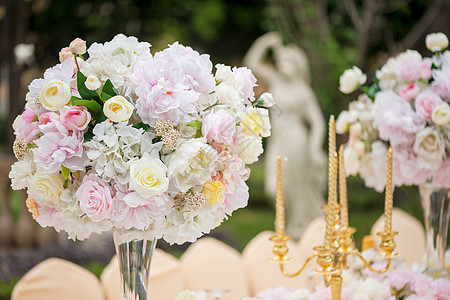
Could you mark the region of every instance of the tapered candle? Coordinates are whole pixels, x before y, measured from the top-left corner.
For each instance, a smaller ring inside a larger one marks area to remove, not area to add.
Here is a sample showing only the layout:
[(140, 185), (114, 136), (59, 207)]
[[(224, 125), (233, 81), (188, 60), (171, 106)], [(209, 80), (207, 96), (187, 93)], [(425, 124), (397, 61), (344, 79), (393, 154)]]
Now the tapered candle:
[(280, 155), (277, 155), (277, 179), (276, 202), (276, 207), (275, 226), (276, 234), (279, 236), (284, 236), (285, 234), (285, 225), (284, 202), (283, 197), (282, 178), (281, 159)]
[(385, 199), (385, 226), (384, 231), (387, 232), (391, 232), (392, 230), (392, 220), (393, 198), (393, 194), (392, 173), (392, 148), (389, 148), (388, 152), (388, 156), (387, 173), (386, 178)]
[(328, 189), (328, 201), (325, 222), (326, 220), (325, 237), (325, 246), (331, 246), (333, 242), (333, 227), (335, 219), (334, 213), (336, 200), (337, 196), (336, 186), (337, 172), (337, 154), (338, 153), (334, 152), (331, 154), (331, 158), (329, 162)]
[(341, 207), (341, 225), (343, 229), (347, 228), (349, 224), (348, 217), (348, 211), (347, 192), (347, 188), (345, 168), (344, 155), (344, 147), (341, 145), (339, 149), (339, 199)]
[[(336, 153), (336, 134), (335, 123), (335, 119), (333, 115), (331, 115), (329, 119), (328, 134), (328, 148), (329, 168), (332, 163), (333, 163), (334, 157)], [(337, 169), (337, 164), (335, 169), (333, 175), (334, 176), (328, 177), (334, 180), (335, 187), (333, 191), (336, 191)], [(332, 203), (331, 207), (335, 209), (337, 205), (337, 194), (336, 197), (332, 197), (331, 199)]]

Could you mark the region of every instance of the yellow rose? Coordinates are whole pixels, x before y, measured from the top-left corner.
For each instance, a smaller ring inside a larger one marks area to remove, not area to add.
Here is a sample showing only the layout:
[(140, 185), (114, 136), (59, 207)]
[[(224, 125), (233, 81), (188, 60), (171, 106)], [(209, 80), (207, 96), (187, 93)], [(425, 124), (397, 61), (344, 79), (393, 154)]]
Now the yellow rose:
[(66, 105), (70, 100), (72, 95), (70, 86), (66, 83), (60, 80), (55, 79), (46, 83), (41, 90), (39, 95), (39, 99), (41, 103), (44, 108), (50, 111), (56, 111), (60, 109)]
[(216, 204), (220, 205), (224, 202), (226, 190), (225, 186), (219, 181), (209, 181), (203, 185), (203, 192), (205, 196), (206, 200), (207, 199), (211, 205)]
[(51, 202), (56, 204), (60, 200), (60, 196), (64, 188), (64, 177), (60, 174), (50, 174), (38, 172), (32, 178), (29, 190), (31, 195), (37, 198), (38, 200), (43, 201)]
[(167, 168), (159, 159), (154, 158), (147, 154), (145, 154), (141, 159), (134, 161), (130, 164), (130, 189), (136, 191), (141, 197), (147, 198), (155, 196), (160, 195), (165, 192), (168, 188), (169, 180), (166, 176)]
[(243, 112), (241, 120), (240, 125), (244, 134), (248, 136), (258, 136), (265, 137), (270, 135), (270, 131), (271, 127), (268, 113), (268, 109), (254, 108), (248, 108)]
[(106, 116), (111, 120), (115, 122), (119, 122), (126, 121), (131, 117), (134, 107), (131, 103), (126, 100), (123, 96), (118, 95), (111, 98), (106, 101), (103, 107), (103, 111)]

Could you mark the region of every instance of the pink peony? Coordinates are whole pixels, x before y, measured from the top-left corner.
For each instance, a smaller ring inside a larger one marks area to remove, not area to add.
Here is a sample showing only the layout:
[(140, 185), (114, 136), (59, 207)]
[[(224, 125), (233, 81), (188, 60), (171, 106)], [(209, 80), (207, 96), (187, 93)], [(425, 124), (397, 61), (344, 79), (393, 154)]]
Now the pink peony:
[(58, 232), (63, 229), (64, 229), (64, 222), (62, 218), (58, 216), (58, 212), (55, 208), (51, 207), (50, 207), (36, 199), (35, 200), (38, 205), (39, 216), (36, 219), (40, 226), (45, 227), (54, 227), (57, 232)]
[(399, 63), (399, 65), (397, 69), (397, 76), (401, 79), (408, 82), (412, 82), (416, 81), (421, 78), (422, 72), (422, 62), (421, 60), (416, 58), (417, 57), (412, 57), (404, 59)]
[(415, 101), (415, 108), (417, 115), (426, 120), (431, 121), (431, 116), (433, 111), (435, 107), (443, 103), (442, 99), (436, 94), (429, 90), (426, 91), (422, 92), (417, 96), (417, 97)]
[(211, 113), (204, 118), (201, 130), (203, 136), (208, 138), (208, 140), (228, 144), (232, 143), (232, 139), (235, 132), (236, 126), (235, 121), (231, 115), (224, 109), (221, 109), (216, 112)]
[(67, 129), (72, 130), (82, 130), (86, 129), (88, 125), (91, 120), (91, 116), (89, 112), (86, 107), (77, 105), (75, 106), (64, 106), (60, 111), (60, 119), (63, 125), (65, 125)]
[(84, 177), (82, 183), (78, 189), (75, 194), (77, 198), (80, 203), (80, 207), (93, 222), (98, 222), (110, 217), (112, 213), (113, 209), (112, 190), (108, 183), (103, 180), (93, 173), (89, 175)]
[(60, 122), (60, 119), (58, 115), (54, 112), (48, 112), (40, 115), (38, 119), (38, 124), (41, 125), (45, 125), (54, 121), (59, 122)]
[(39, 136), (37, 135), (40, 131), (38, 127), (38, 122), (26, 122), (23, 118), (16, 124), (16, 128), (14, 132), (18, 139), (20, 139), (27, 144), (37, 139)]
[(391, 288), (395, 289), (397, 291), (404, 289), (409, 290), (410, 288), (411, 281), (414, 277), (414, 273), (410, 271), (406, 271), (394, 270), (389, 274), (389, 278), (388, 278)]
[(417, 185), (425, 183), (432, 175), (429, 171), (418, 167), (418, 157), (413, 151), (411, 147), (405, 146), (397, 146), (393, 148), (393, 181), (396, 186), (407, 185)]
[(432, 289), (435, 296), (439, 299), (441, 299), (450, 300), (450, 280), (442, 278), (440, 278), (435, 280), (432, 284)]
[(425, 126), (425, 121), (416, 115), (410, 104), (405, 100), (391, 91), (379, 92), (376, 96), (375, 105), (379, 105), (379, 110), (376, 119), (378, 126), (380, 137), (382, 140), (389, 141), (392, 146), (401, 145), (401, 144), (410, 145), (414, 142), (415, 134)]
[(434, 70), (433, 72), (433, 76), (434, 80), (432, 84), (432, 88), (434, 92), (438, 95), (444, 100), (448, 102), (450, 101), (450, 63), (448, 63), (443, 65), (441, 70)]
[(238, 89), (240, 94), (244, 99), (247, 103), (249, 99), (250, 101), (254, 101), (255, 97), (254, 90), (253, 90), (256, 85), (256, 81), (257, 81), (251, 70), (245, 67), (235, 68), (237, 67), (233, 68), (233, 74), (238, 85)]
[(399, 96), (406, 100), (410, 101), (414, 99), (420, 91), (420, 89), (418, 85), (414, 83), (411, 83), (411, 84), (404, 86), (399, 92)]
[(231, 215), (233, 211), (237, 210), (236, 209), (245, 207), (247, 205), (249, 196), (248, 187), (245, 182), (244, 180), (241, 180), (239, 184), (235, 186), (233, 193), (229, 193), (229, 192), (225, 195), (225, 199), (223, 204), (220, 205), (219, 209), (222, 211), (226, 214)]
[[(165, 221), (165, 216), (169, 214), (173, 206), (173, 199), (165, 194), (144, 199), (136, 192), (128, 190), (127, 186), (116, 183), (115, 187), (117, 191), (116, 195), (113, 200), (114, 206), (114, 211), (112, 219), (116, 227), (128, 229), (133, 228), (144, 230), (154, 223), (159, 223)], [(134, 205), (133, 203), (147, 203), (144, 205)], [(139, 201), (135, 201), (135, 198), (139, 198)]]
[(424, 274), (418, 274), (412, 279), (411, 284), (411, 289), (417, 296), (424, 297), (430, 296), (433, 280), (432, 278)]
[(25, 107), (25, 109), (21, 116), (22, 116), (22, 119), (27, 123), (33, 122), (37, 120), (37, 116), (35, 112), (31, 109), (27, 107)]
[(433, 177), (433, 183), (442, 188), (449, 188), (450, 190), (450, 157), (447, 157), (447, 159), (443, 161), (439, 169), (434, 172)]
[(84, 168), (89, 162), (89, 161), (83, 148), (84, 138), (82, 133), (77, 131), (69, 131), (61, 122), (58, 116), (54, 117), (53, 113), (49, 113), (42, 117), (43, 123), (38, 126), (43, 135), (42, 137), (35, 141), (37, 147), (33, 149), (35, 163), (45, 172), (50, 173), (58, 173), (61, 169), (61, 165), (63, 165), (71, 171), (84, 170)]
[(428, 81), (432, 76), (432, 62), (430, 61), (423, 61), (422, 64), (422, 70), (421, 79)]

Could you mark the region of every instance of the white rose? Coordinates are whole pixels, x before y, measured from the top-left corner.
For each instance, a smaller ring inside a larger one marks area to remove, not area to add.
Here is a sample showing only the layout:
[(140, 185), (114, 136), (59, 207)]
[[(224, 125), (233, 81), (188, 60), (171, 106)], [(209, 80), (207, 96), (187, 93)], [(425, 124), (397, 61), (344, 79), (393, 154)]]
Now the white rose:
[(36, 199), (42, 201), (46, 202), (50, 202), (56, 205), (60, 200), (60, 196), (64, 188), (64, 177), (60, 174), (52, 174), (37, 172), (33, 177), (30, 184), (29, 189), (29, 193), (31, 197), (36, 197)]
[(66, 83), (60, 80), (55, 79), (46, 83), (41, 90), (39, 94), (39, 99), (41, 103), (44, 108), (50, 111), (56, 111), (66, 105), (70, 100), (72, 95), (70, 86)]
[(273, 106), (275, 103), (273, 97), (274, 96), (270, 93), (265, 92), (260, 96), (258, 100), (260, 100), (264, 103), (262, 105), (265, 107), (269, 108)]
[(270, 135), (271, 126), (268, 111), (269, 110), (261, 108), (247, 107), (243, 112), (241, 117), (240, 126), (244, 134), (250, 136), (257, 136), (266, 137)]
[(191, 139), (182, 143), (178, 148), (168, 159), (168, 175), (174, 186), (182, 192), (185, 192), (195, 185), (202, 185), (211, 179), (211, 174), (214, 169), (218, 158), (216, 150), (207, 144), (205, 138), (200, 138), (196, 139)]
[(118, 95), (109, 99), (104, 103), (103, 110), (104, 114), (111, 120), (114, 122), (128, 121), (132, 114), (134, 107), (131, 103), (126, 100), (123, 96)]
[(240, 127), (236, 127), (235, 142), (233, 151), (237, 153), (239, 158), (240, 158), (247, 164), (255, 163), (258, 159), (259, 155), (263, 153), (262, 138), (258, 136), (254, 135), (248, 136), (250, 135), (245, 135)]
[(93, 75), (89, 75), (86, 80), (85, 83), (86, 88), (93, 91), (98, 89), (101, 85), (101, 83), (97, 77)]
[(169, 181), (166, 176), (167, 168), (159, 159), (154, 158), (147, 154), (144, 154), (143, 157), (138, 160), (133, 161), (130, 165), (130, 189), (136, 191), (141, 196), (147, 198), (159, 195), (168, 190)]
[(432, 33), (427, 35), (425, 43), (426, 43), (426, 47), (431, 51), (433, 52), (442, 50), (448, 47), (449, 43), (449, 41), (447, 37), (444, 33), (440, 32), (438, 33)]
[(437, 170), (441, 166), (445, 153), (445, 140), (441, 137), (439, 133), (435, 127), (428, 126), (422, 130), (417, 133), (413, 148), (418, 157), (418, 167), (424, 168), (428, 170)]
[(83, 40), (79, 38), (76, 38), (70, 43), (69, 48), (72, 53), (81, 55), (85, 53), (86, 51), (86, 41)]
[(359, 157), (355, 150), (351, 147), (345, 147), (344, 151), (345, 171), (347, 176), (351, 175), (355, 176), (358, 172), (359, 166)]
[(216, 72), (215, 77), (216, 81), (222, 83), (230, 85), (235, 88), (237, 88), (237, 84), (233, 73), (230, 66), (227, 66), (222, 64), (218, 64), (215, 66), (217, 71)]
[(385, 186), (386, 181), (387, 159), (387, 147), (383, 142), (379, 141), (375, 141), (372, 145), (372, 151), (362, 157), (360, 163), (359, 172), (361, 177), (364, 181), (366, 186), (373, 188), (378, 192), (382, 192)]
[(389, 58), (387, 62), (381, 69), (376, 71), (376, 76), (379, 80), (379, 85), (382, 90), (394, 90), (397, 85), (398, 85), (397, 74), (396, 72), (398, 63), (396, 59), (394, 58)]
[(435, 107), (432, 113), (432, 121), (436, 124), (442, 126), (450, 124), (450, 106), (447, 102), (443, 102), (443, 103)]
[(348, 94), (356, 90), (358, 87), (366, 82), (367, 76), (364, 74), (362, 72), (358, 67), (354, 66), (352, 67), (354, 68), (345, 70), (343, 74), (340, 76), (339, 81), (339, 90), (344, 93)]
[(222, 104), (228, 105), (234, 107), (238, 106), (241, 104), (241, 100), (239, 92), (237, 88), (232, 85), (224, 83), (220, 83), (220, 84), (216, 86), (216, 89), (214, 94), (217, 101)]
[(356, 114), (353, 113), (349, 111), (342, 111), (339, 115), (336, 121), (335, 127), (338, 134), (342, 134), (346, 133), (352, 123), (353, 124), (357, 119)]

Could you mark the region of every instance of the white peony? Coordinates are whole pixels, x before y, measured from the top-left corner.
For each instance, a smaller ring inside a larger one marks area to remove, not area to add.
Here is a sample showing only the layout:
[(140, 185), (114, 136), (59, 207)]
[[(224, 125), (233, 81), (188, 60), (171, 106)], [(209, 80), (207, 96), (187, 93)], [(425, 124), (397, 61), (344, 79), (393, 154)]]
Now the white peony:
[(448, 47), (449, 43), (449, 41), (447, 37), (444, 33), (440, 32), (436, 33), (427, 34), (425, 42), (428, 49), (433, 52), (440, 51)]
[(445, 141), (438, 131), (435, 127), (428, 126), (422, 130), (417, 133), (413, 148), (418, 157), (418, 168), (424, 168), (428, 170), (437, 170), (441, 165), (443, 161), (445, 153)]
[(397, 74), (396, 72), (397, 68), (397, 64), (398, 64), (395, 58), (389, 58), (387, 62), (381, 69), (376, 71), (376, 77), (377, 77), (379, 81), (379, 85), (382, 90), (394, 90), (397, 86), (399, 83), (397, 79)]
[(109, 99), (104, 103), (103, 108), (104, 115), (114, 122), (124, 122), (129, 120), (135, 107), (122, 96), (118, 95)]
[(387, 147), (383, 142), (379, 141), (375, 141), (371, 146), (371, 152), (367, 154), (362, 157), (360, 162), (359, 173), (362, 179), (364, 180), (367, 187), (373, 187), (377, 191), (381, 193), (384, 189), (386, 181), (387, 159)]
[(11, 186), (14, 190), (18, 190), (30, 187), (30, 182), (32, 177), (36, 170), (36, 166), (33, 160), (33, 156), (31, 151), (28, 151), (23, 159), (16, 162), (12, 165), (11, 170), (9, 174), (9, 178), (11, 179)]
[(100, 80), (94, 75), (89, 75), (86, 80), (85, 83), (86, 88), (93, 91), (98, 89), (99, 87), (100, 89), (101, 84)]
[(344, 93), (347, 94), (351, 93), (357, 89), (360, 86), (366, 82), (367, 78), (368, 77), (364, 74), (362, 72), (358, 67), (354, 66), (352, 67), (354, 68), (345, 70), (343, 74), (340, 76), (339, 81), (339, 90)]
[(243, 111), (240, 121), (240, 125), (243, 133), (248, 136), (255, 136), (266, 137), (270, 135), (271, 124), (270, 123), (268, 109), (258, 108), (249, 107)]
[(443, 103), (437, 106), (433, 109), (432, 116), (432, 121), (436, 124), (441, 126), (448, 125), (450, 124), (450, 106), (447, 102), (443, 102)]
[(67, 104), (70, 100), (72, 95), (70, 86), (66, 82), (59, 80), (55, 79), (48, 82), (43, 86), (41, 91), (39, 94), (39, 99), (43, 107), (48, 110), (52, 111), (56, 111), (60, 109)]
[(216, 101), (217, 101), (221, 104), (227, 105), (231, 107), (235, 107), (241, 105), (241, 100), (239, 92), (237, 88), (232, 85), (224, 83), (220, 83), (220, 84), (216, 86), (216, 89), (214, 94)]
[[(169, 181), (166, 176), (167, 168), (161, 161), (160, 159), (154, 158), (147, 154), (144, 154), (143, 157), (130, 163), (130, 190), (134, 190), (141, 196), (147, 198), (160, 195), (168, 189)], [(145, 202), (140, 205), (146, 204)]]
[(252, 135), (254, 136), (245, 135), (240, 127), (236, 127), (235, 140), (234, 145), (232, 151), (234, 151), (246, 164), (250, 164), (258, 160), (259, 155), (263, 152), (262, 142), (262, 138), (258, 136)]
[(215, 167), (218, 158), (217, 155), (217, 151), (207, 144), (205, 138), (199, 138), (184, 141), (173, 154), (168, 157), (168, 175), (171, 182), (174, 186), (182, 192), (184, 192), (196, 185), (202, 185), (211, 179), (211, 174)]
[(215, 78), (217, 82), (229, 85), (234, 88), (237, 89), (237, 83), (235, 79), (234, 75), (230, 66), (224, 65), (222, 64), (218, 64), (214, 67), (216, 67), (216, 71)]

